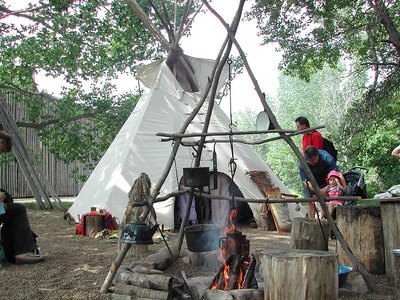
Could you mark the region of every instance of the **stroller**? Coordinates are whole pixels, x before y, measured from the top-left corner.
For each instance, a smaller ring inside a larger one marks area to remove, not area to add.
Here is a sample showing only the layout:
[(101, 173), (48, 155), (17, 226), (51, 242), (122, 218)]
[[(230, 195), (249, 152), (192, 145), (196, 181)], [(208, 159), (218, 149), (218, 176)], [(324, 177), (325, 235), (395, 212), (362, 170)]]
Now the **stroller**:
[[(367, 168), (360, 166), (354, 166), (349, 169), (343, 173), (344, 178), (346, 182), (346, 196), (358, 196), (362, 198), (367, 198), (367, 190), (365, 180), (365, 176), (368, 172)], [(356, 201), (352, 200), (347, 200), (343, 205), (357, 205)], [(336, 208), (335, 206), (332, 216), (335, 221), (336, 219)], [(331, 230), (330, 235), (331, 239), (336, 239), (336, 238)]]
[[(365, 176), (368, 172), (368, 169), (364, 167), (360, 166), (354, 166), (346, 171), (343, 175), (345, 179), (347, 187), (347, 191), (346, 191), (348, 196), (359, 196), (364, 199), (367, 198), (367, 190), (365, 180)], [(355, 205), (357, 201), (346, 201), (344, 205)]]

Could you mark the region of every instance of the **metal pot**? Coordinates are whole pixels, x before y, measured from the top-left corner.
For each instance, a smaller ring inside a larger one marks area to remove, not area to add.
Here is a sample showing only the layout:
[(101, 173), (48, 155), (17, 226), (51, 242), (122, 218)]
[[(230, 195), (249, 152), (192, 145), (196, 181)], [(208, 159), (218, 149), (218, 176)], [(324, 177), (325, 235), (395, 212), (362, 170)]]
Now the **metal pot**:
[(183, 180), (184, 186), (189, 187), (197, 187), (199, 188), (210, 185), (209, 184), (210, 177), (209, 172), (209, 168), (207, 167), (199, 167), (195, 168), (183, 168)]
[(211, 224), (197, 224), (195, 225), (189, 226), (184, 229), (186, 240), (188, 250), (194, 252), (205, 252), (214, 250), (218, 248), (220, 235), (221, 231), (221, 227)]

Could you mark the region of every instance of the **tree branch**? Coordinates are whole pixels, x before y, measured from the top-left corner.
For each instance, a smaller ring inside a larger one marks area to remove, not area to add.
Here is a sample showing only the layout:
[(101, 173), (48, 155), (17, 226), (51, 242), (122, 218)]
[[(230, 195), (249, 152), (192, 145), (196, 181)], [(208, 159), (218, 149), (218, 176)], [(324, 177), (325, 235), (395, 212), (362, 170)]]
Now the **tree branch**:
[(0, 16), (0, 20), (12, 16), (25, 18), (33, 22), (38, 23), (49, 29), (53, 29), (48, 24), (44, 22), (26, 14), (24, 13), (29, 13), (34, 12), (48, 7), (51, 5), (45, 5), (40, 7), (39, 7), (28, 10), (12, 11), (5, 7), (0, 7), (0, 11), (6, 12), (7, 14)]
[(398, 56), (400, 56), (400, 34), (398, 30), (396, 28), (391, 17), (390, 16), (387, 8), (384, 3), (380, 0), (376, 0), (374, 1), (369, 1), (370, 5), (371, 5), (378, 16), (380, 20), (380, 23), (383, 25), (387, 32), (390, 40), (397, 53)]
[[(21, 122), (23, 121), (16, 122), (17, 126), (20, 127), (36, 129), (42, 129), (46, 127), (57, 123), (61, 121), (63, 119), (59, 118), (55, 118), (53, 119), (45, 122), (39, 123), (35, 123)], [(84, 114), (78, 115), (70, 117), (64, 120), (68, 121), (75, 121), (86, 118), (92, 117), (96, 115), (96, 113), (86, 113)]]

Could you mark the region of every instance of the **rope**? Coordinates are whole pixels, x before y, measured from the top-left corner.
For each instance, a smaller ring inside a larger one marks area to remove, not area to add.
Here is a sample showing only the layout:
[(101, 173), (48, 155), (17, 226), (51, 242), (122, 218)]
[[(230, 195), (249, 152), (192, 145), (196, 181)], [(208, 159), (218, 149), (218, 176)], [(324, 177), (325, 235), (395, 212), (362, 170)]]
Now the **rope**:
[[(231, 156), (228, 166), (229, 164), (229, 168), (231, 175), (231, 179), (229, 189), (232, 190), (232, 188), (234, 181), (234, 177), (237, 169), (237, 165), (235, 161), (233, 142), (233, 124), (232, 103), (232, 88), (231, 90), (232, 75), (231, 70), (232, 60), (228, 58), (227, 62), (229, 69), (228, 86), (227, 84), (229, 91), (229, 105), (230, 109), (229, 116), (230, 120), (229, 127), (229, 140), (231, 152)], [(232, 192), (232, 199), (234, 207), (235, 207), (234, 200), (234, 195)]]

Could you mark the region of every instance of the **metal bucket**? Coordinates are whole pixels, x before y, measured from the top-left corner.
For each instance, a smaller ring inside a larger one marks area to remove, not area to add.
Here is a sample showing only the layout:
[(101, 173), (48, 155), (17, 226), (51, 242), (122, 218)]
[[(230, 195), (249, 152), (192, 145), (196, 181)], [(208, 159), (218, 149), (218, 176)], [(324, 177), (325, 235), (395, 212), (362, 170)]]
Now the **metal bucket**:
[(194, 252), (205, 252), (214, 250), (218, 248), (221, 230), (221, 227), (211, 224), (198, 224), (189, 226), (184, 229), (186, 240), (188, 250)]

